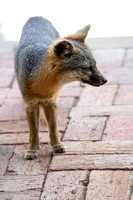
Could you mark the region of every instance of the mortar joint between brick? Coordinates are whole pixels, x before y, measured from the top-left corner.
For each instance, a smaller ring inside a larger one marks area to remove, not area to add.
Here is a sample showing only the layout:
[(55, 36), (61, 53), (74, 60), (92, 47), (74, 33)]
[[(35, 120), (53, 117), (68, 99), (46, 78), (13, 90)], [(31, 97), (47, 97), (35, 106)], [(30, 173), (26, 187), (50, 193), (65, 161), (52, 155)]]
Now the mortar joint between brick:
[(75, 97), (74, 102), (68, 116), (68, 120), (69, 120), (67, 124), (65, 130), (63, 135), (62, 133), (62, 136), (61, 141), (62, 141), (66, 132), (68, 126), (71, 119), (70, 114), (73, 107), (77, 107), (76, 106), (79, 100), (79, 97)]
[(41, 200), (42, 195), (43, 191), (43, 190), (45, 186), (46, 181), (49, 170), (51, 162), (53, 158), (53, 153), (51, 153), (51, 158), (49, 164), (47, 168), (46, 174), (44, 180), (42, 184), (42, 188), (40, 194), (39, 200)]
[(11, 156), (8, 161), (6, 170), (4, 175), (8, 174), (9, 173), (11, 172), (9, 171), (8, 170), (9, 164), (11, 159), (13, 158), (14, 154), (14, 152), (16, 145), (12, 145), (14, 146), (13, 152)]
[(120, 84), (117, 84), (117, 88), (115, 94), (114, 92), (114, 97), (112, 101), (112, 105), (114, 105), (115, 100), (119, 90), (120, 86)]
[(133, 191), (133, 185), (130, 185), (129, 188), (129, 193), (128, 200), (131, 200), (132, 199)]
[(71, 119), (72, 118), (68, 117), (69, 122), (68, 120), (65, 130), (62, 135), (61, 140), (62, 142), (64, 137), (64, 136), (66, 132), (68, 126)]
[(107, 120), (106, 118), (105, 122), (102, 133), (101, 137), (101, 141), (102, 141), (105, 133), (105, 128), (106, 130), (107, 123), (110, 117), (111, 116), (107, 116)]
[(13, 84), (15, 80), (15, 72), (13, 76), (13, 77), (9, 86), (9, 88), (12, 88), (13, 86)]
[(79, 97), (75, 97), (74, 104), (73, 102), (72, 108), (77, 106), (77, 105), (79, 101)]
[(87, 170), (86, 180), (87, 180), (85, 188), (85, 192), (84, 199), (82, 200), (86, 200), (87, 192), (88, 187), (89, 183), (90, 173), (91, 172)]

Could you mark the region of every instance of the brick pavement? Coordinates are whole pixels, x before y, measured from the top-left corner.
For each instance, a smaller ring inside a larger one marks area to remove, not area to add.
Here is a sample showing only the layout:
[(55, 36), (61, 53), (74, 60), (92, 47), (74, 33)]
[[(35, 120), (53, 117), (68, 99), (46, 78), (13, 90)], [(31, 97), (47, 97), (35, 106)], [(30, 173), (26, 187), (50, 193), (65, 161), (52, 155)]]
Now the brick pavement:
[(114, 46), (110, 39), (106, 38), (103, 44), (96, 40), (94, 46), (92, 44), (92, 50), (101, 71), (105, 74), (108, 79), (108, 83), (104, 86), (97, 88), (75, 82), (68, 85), (64, 88), (60, 95), (59, 102), (59, 116), (60, 120), (59, 127), (60, 135), (67, 148), (67, 152), (63, 154), (54, 154), (49, 143), (48, 130), (44, 118), (43, 113), (41, 113), (40, 128), (40, 156), (34, 160), (25, 160), (24, 154), (28, 146), (28, 128), (24, 110), (24, 105), (15, 79), (13, 65), (13, 43), (10, 43), (8, 51), (5, 51), (8, 45), (6, 42), (5, 49), (0, 50), (0, 200), (80, 200), (133, 200), (133, 43), (131, 47), (132, 38), (126, 38), (125, 42), (121, 38), (117, 40), (113, 38)]

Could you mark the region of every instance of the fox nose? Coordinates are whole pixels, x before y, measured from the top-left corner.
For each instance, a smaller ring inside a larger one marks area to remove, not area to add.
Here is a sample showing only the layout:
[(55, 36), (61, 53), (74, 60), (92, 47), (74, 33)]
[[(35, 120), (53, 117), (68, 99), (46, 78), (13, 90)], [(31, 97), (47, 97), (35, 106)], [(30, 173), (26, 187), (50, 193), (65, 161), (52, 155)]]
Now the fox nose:
[(103, 82), (104, 85), (107, 81), (107, 80), (104, 76), (102, 80)]

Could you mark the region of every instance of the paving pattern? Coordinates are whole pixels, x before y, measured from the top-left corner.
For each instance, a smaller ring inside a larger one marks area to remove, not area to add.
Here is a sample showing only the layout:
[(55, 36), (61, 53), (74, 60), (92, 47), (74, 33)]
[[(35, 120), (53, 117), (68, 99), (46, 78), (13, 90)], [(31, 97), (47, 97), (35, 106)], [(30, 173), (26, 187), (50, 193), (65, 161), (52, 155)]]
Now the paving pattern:
[[(133, 200), (133, 47), (130, 42), (132, 38), (127, 40), (129, 47), (117, 44), (109, 46), (105, 44), (109, 42), (106, 39), (103, 45), (91, 49), (96, 60), (99, 69), (104, 73), (108, 80), (107, 84), (101, 87), (97, 88), (76, 82), (67, 85), (62, 91), (59, 98), (59, 116), (60, 120), (59, 125), (60, 136), (67, 147), (67, 152), (63, 154), (57, 154), (53, 153), (49, 141), (48, 130), (42, 113), (40, 118), (40, 156), (34, 160), (25, 160), (24, 154), (28, 147), (28, 138), (29, 132), (24, 110), (24, 106), (15, 77), (13, 63), (13, 50), (0, 50), (0, 200), (94, 200)], [(13, 49), (13, 45), (10, 44), (10, 48)]]

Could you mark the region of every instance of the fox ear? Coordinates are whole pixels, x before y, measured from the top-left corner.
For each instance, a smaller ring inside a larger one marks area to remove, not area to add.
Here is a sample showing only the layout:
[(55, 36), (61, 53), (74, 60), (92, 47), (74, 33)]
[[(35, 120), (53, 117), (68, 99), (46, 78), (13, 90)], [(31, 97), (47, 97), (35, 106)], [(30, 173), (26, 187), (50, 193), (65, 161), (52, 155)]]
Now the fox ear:
[(68, 37), (76, 39), (83, 43), (85, 42), (85, 38), (87, 37), (88, 31), (89, 31), (91, 26), (90, 25), (86, 25), (86, 26), (76, 32), (76, 33), (69, 36)]
[(70, 57), (72, 54), (74, 50), (74, 46), (73, 45), (70, 41), (66, 40), (61, 40), (55, 44), (54, 48), (54, 52), (56, 56), (60, 56), (62, 58), (66, 57)]

